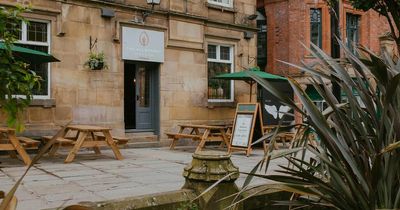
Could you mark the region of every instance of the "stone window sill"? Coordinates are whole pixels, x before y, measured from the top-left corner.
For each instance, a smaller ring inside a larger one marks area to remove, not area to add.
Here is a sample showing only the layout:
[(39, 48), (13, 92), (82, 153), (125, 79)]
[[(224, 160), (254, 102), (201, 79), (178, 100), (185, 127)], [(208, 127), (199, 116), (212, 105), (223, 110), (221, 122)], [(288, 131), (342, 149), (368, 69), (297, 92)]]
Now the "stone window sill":
[[(56, 104), (55, 99), (33, 99), (29, 105), (29, 107), (36, 107), (51, 108), (56, 106)], [(1, 108), (1, 104), (0, 106)]]
[(33, 99), (30, 104), (29, 107), (38, 107), (49, 108), (54, 107), (56, 106), (56, 102), (55, 99)]
[(217, 5), (210, 3), (207, 2), (206, 5), (208, 8), (220, 10), (223, 12), (225, 11), (230, 12), (235, 12), (235, 9), (233, 7), (229, 7), (218, 5)]
[(236, 102), (208, 102), (207, 107), (208, 108), (216, 108), (220, 107), (235, 108), (236, 106)]

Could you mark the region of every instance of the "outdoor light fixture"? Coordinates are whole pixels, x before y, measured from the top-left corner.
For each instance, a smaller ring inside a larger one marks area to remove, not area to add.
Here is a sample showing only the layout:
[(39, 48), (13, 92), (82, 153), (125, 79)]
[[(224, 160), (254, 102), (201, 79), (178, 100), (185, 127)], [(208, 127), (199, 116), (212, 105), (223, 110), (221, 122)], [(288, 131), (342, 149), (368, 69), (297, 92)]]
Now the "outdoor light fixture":
[(151, 10), (149, 11), (143, 11), (142, 14), (142, 21), (145, 22), (145, 20), (149, 15), (153, 13), (154, 9), (154, 8), (155, 5), (159, 5), (161, 0), (146, 0), (148, 5), (151, 5)]
[(246, 19), (250, 20), (254, 20), (259, 16), (257, 14), (253, 14), (248, 16), (247, 15)]
[(258, 18), (258, 15), (256, 14), (253, 14), (249, 15), (241, 15), (238, 20), (238, 22), (239, 20), (241, 24), (250, 24), (250, 21), (252, 21)]

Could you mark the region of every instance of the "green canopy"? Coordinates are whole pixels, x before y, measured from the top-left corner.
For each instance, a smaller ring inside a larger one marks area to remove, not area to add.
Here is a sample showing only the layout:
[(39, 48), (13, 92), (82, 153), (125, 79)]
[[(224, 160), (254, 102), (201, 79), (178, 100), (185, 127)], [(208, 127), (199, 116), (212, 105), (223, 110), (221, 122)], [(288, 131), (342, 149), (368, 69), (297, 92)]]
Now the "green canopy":
[[(52, 62), (57, 62), (61, 61), (51, 55), (43, 52), (30, 49), (14, 45), (12, 45), (11, 49), (13, 53), (13, 56), (17, 59), (30, 64), (38, 64)], [(2, 42), (0, 42), (0, 50), (5, 50), (5, 44)]]
[(315, 88), (314, 86), (310, 85), (308, 85), (305, 91), (306, 93), (312, 101), (322, 101), (323, 99), (322, 97)]
[(261, 78), (268, 80), (278, 80), (287, 81), (287, 79), (278, 75), (271, 74), (260, 70), (259, 67), (254, 67), (240, 72), (228, 73), (223, 74), (213, 77), (215, 79), (234, 80), (240, 80), (244, 81), (250, 85), (250, 101), (251, 103), (252, 87), (254, 83), (255, 85), (255, 81), (251, 78), (247, 72), (251, 72)]
[(256, 75), (264, 79), (271, 80), (287, 80), (286, 78), (276, 75), (272, 74), (262, 71), (257, 67), (254, 67), (243, 71), (231, 73), (222, 74), (214, 77), (216, 79), (238, 80), (249, 81), (253, 81), (253, 80), (247, 73), (247, 72), (251, 72)]

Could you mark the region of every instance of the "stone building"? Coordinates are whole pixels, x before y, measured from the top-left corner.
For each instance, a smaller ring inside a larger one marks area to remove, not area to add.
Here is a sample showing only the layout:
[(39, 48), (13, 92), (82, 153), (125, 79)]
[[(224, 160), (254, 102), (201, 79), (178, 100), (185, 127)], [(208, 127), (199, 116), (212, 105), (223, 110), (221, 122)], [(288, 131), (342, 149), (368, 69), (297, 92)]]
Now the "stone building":
[[(328, 54), (332, 55), (332, 28), (333, 28), (331, 19), (333, 14), (331, 9), (324, 0), (258, 0), (257, 5), (259, 11), (265, 12), (266, 26), (266, 63), (265, 70), (268, 72), (292, 77), (296, 79), (320, 108), (322, 109), (324, 101), (318, 97), (314, 88), (309, 84), (308, 74), (300, 71), (294, 67), (290, 67), (278, 61), (279, 60), (301, 65), (301, 62), (310, 63), (315, 62), (315, 59), (302, 44), (309, 47), (311, 42), (318, 46)], [(389, 29), (386, 20), (377, 13), (371, 10), (367, 12), (360, 11), (353, 8), (349, 2), (345, 0), (341, 0), (338, 7), (338, 13), (339, 36), (347, 46), (354, 50), (354, 44), (360, 44), (379, 54), (381, 47), (380, 36), (384, 35)], [(332, 56), (337, 58), (343, 56), (343, 52), (339, 52), (339, 56)]]
[[(142, 134), (144, 139), (155, 144), (166, 143), (163, 133), (175, 127), (178, 123), (189, 122), (194, 123), (227, 121), (233, 119), (236, 103), (242, 101), (248, 101), (248, 87), (245, 83), (213, 80), (212, 77), (220, 73), (240, 71), (247, 67), (256, 65), (256, 26), (251, 17), (256, 11), (256, 0), (161, 0), (160, 4), (151, 6), (144, 0), (0, 0), (0, 6), (13, 6), (17, 2), (21, 4), (31, 4), (32, 11), (23, 15), (30, 21), (29, 25), (22, 23), (20, 27), (20, 45), (48, 52), (58, 58), (61, 62), (32, 67), (43, 77), (42, 88), (35, 93), (35, 99), (24, 115), (27, 129), (25, 135), (39, 136), (53, 132), (61, 125), (71, 121), (77, 124), (96, 124), (113, 128), (113, 133), (133, 136)], [(101, 70), (92, 70), (85, 66), (89, 52), (99, 53), (103, 52), (108, 68)]]

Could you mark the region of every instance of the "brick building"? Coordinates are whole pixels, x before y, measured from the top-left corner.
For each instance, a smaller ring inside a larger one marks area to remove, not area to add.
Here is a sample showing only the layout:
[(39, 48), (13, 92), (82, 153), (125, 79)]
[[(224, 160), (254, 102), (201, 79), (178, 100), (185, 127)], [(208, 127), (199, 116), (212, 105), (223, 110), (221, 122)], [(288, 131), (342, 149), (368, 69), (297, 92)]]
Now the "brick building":
[[(255, 22), (248, 17), (256, 13), (256, 0), (163, 0), (152, 8), (145, 0), (0, 0), (0, 6), (13, 6), (17, 2), (32, 5), (32, 11), (23, 15), (30, 21), (29, 25), (22, 23), (19, 29), (20, 33), (19, 43), (25, 46), (50, 53), (61, 60), (61, 62), (32, 67), (43, 77), (42, 89), (36, 92), (33, 102), (24, 115), (27, 129), (25, 135), (39, 136), (53, 132), (61, 125), (71, 121), (78, 124), (94, 124), (112, 127), (114, 133), (125, 133), (129, 136), (145, 134), (144, 139), (155, 144), (166, 143), (163, 133), (180, 123), (186, 122), (199, 123), (232, 120), (236, 102), (248, 101), (248, 87), (245, 83), (213, 80), (212, 77), (221, 73), (239, 71), (255, 64), (256, 51)], [(91, 70), (83, 64), (88, 60), (89, 51), (104, 53), (108, 69), (100, 70)], [(5, 117), (0, 115), (3, 123)]]
[[(266, 58), (265, 70), (271, 73), (294, 77), (301, 84), (304, 89), (312, 95), (317, 92), (308, 84), (307, 74), (302, 72), (295, 68), (285, 65), (277, 60), (281, 60), (300, 65), (302, 61), (308, 63), (315, 61), (314, 57), (300, 44), (303, 43), (307, 46), (312, 42), (318, 46), (328, 54), (332, 56), (332, 30), (331, 19), (332, 11), (325, 1), (321, 0), (258, 0), (257, 5), (258, 11), (265, 12), (266, 26)], [(366, 12), (353, 9), (348, 1), (340, 1), (338, 14), (339, 18), (338, 24), (340, 37), (349, 47), (353, 49), (353, 43), (360, 44), (369, 48), (375, 52), (379, 53), (381, 46), (380, 37), (389, 31), (386, 20), (373, 10)], [(321, 98), (316, 97), (315, 100), (322, 108), (322, 103)]]

